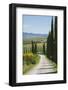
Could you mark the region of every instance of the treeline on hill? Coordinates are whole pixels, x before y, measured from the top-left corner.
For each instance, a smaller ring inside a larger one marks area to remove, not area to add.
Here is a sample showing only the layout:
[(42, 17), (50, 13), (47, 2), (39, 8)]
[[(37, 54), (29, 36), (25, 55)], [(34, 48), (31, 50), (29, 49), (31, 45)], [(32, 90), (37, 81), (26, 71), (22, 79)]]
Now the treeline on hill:
[(50, 31), (47, 39), (47, 57), (52, 60), (57, 64), (57, 17), (56, 15), (54, 19), (52, 16), (51, 27), (51, 33)]

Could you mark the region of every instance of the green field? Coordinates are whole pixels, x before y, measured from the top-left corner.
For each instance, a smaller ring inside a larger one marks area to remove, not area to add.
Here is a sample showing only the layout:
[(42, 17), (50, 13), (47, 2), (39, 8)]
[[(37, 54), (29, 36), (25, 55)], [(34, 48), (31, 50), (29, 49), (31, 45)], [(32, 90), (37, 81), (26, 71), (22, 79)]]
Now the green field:
[(23, 42), (24, 44), (31, 43), (31, 41), (38, 41), (36, 42), (41, 41), (39, 42), (43, 41), (47, 41), (47, 38), (45, 37), (37, 37), (25, 39), (23, 36)]

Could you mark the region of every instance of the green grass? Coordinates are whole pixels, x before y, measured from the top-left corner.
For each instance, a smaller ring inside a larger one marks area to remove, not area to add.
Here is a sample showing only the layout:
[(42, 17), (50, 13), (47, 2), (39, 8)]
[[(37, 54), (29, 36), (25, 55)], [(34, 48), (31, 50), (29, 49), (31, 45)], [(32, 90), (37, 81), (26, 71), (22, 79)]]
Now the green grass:
[(32, 64), (28, 65), (24, 65), (23, 69), (23, 73), (24, 75), (27, 74), (28, 71), (31, 70), (32, 67), (33, 69), (34, 65)]
[(24, 56), (23, 61), (23, 73), (24, 75), (28, 73), (26, 72), (29, 72), (32, 68), (38, 64), (40, 60), (40, 56), (36, 55), (38, 54), (26, 53), (28, 54), (24, 54), (23, 58)]

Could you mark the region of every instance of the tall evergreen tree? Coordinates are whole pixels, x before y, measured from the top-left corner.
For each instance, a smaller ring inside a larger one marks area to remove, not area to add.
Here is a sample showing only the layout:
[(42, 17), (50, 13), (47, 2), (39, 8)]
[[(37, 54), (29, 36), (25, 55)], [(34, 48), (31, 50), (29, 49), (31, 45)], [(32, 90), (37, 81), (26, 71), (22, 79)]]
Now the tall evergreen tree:
[(53, 59), (53, 18), (52, 16), (51, 28), (51, 35), (50, 40), (51, 44), (50, 42), (50, 48), (51, 52), (50, 59), (54, 60)]
[(32, 40), (32, 53), (34, 53), (34, 42)]
[(37, 43), (35, 43), (35, 53), (37, 53)]
[(51, 33), (50, 31), (47, 39), (47, 57), (50, 58), (51, 54), (51, 46), (50, 48), (51, 42)]
[(43, 54), (45, 54), (45, 42), (43, 45)]
[(55, 34), (54, 37), (55, 35), (53, 44), (54, 45), (53, 50), (54, 48), (53, 53), (53, 58), (56, 63), (57, 63), (57, 16), (55, 16), (55, 20), (54, 27), (55, 25), (54, 30), (55, 33), (53, 34)]
[(52, 16), (51, 27), (51, 33), (50, 31), (47, 39), (47, 53), (48, 59), (49, 57), (52, 61), (53, 59), (53, 18)]

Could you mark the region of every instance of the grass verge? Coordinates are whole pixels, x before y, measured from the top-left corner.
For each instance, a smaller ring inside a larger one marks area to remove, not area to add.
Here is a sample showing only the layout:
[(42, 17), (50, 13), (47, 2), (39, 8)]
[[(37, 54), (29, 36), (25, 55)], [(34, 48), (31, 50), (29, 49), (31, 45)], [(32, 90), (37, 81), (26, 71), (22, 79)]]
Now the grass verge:
[(24, 55), (23, 62), (23, 72), (22, 70), (23, 74), (24, 75), (28, 74), (29, 71), (38, 64), (40, 60), (40, 56), (36, 54), (31, 54), (33, 53), (30, 54), (26, 53), (28, 54)]

